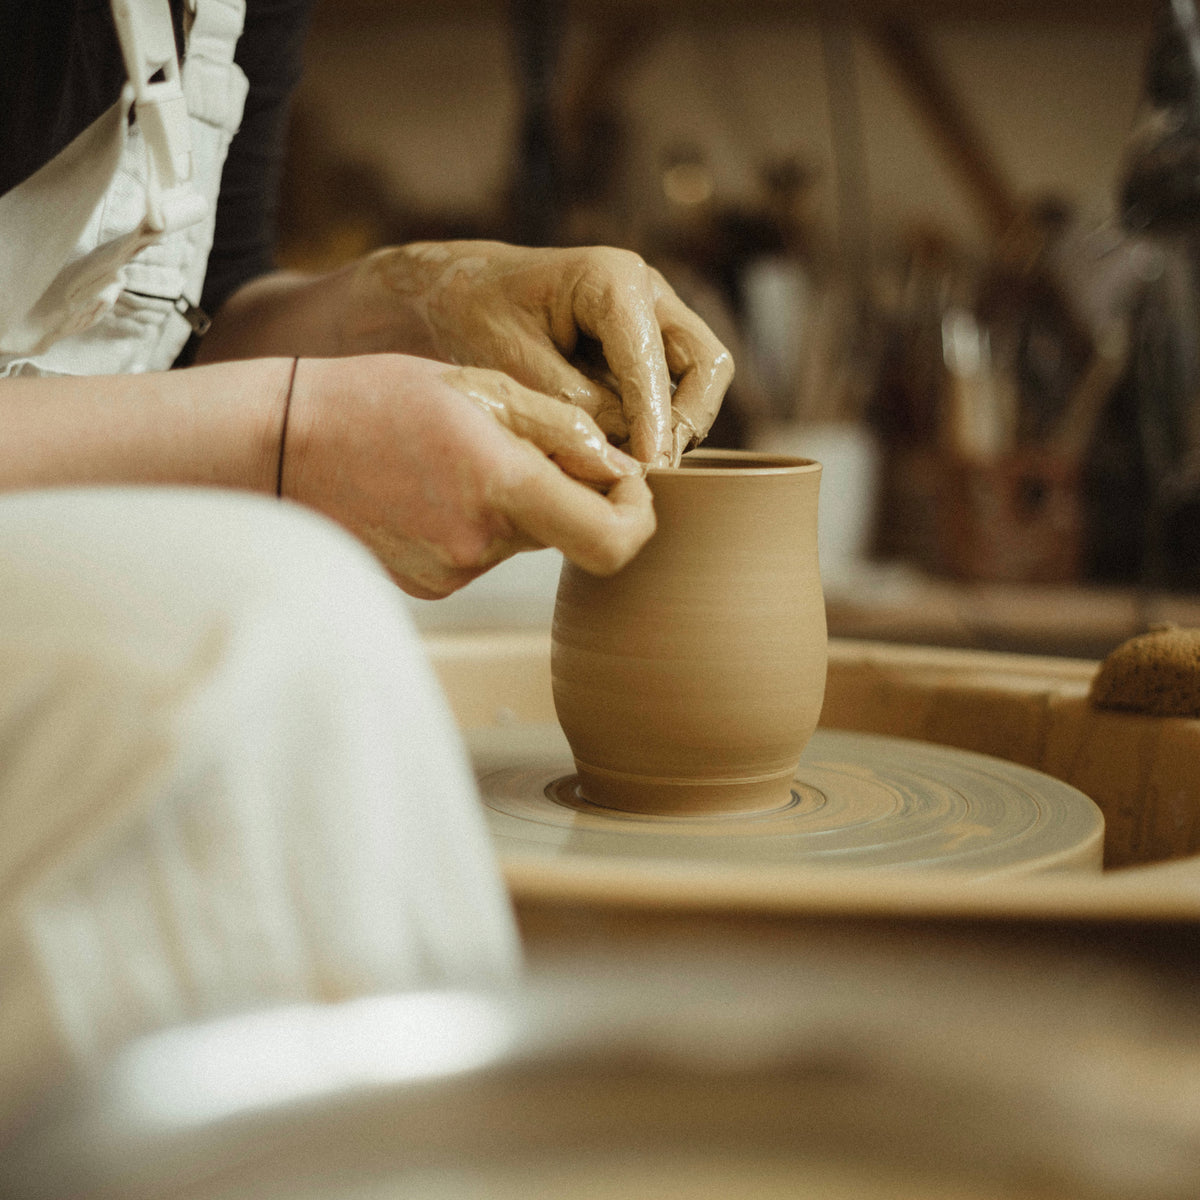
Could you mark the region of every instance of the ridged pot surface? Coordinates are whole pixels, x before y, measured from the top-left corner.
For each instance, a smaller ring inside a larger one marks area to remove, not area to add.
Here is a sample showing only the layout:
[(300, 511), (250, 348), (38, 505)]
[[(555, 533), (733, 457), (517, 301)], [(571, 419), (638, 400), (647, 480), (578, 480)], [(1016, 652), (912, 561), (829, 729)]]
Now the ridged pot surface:
[(827, 655), (825, 614), (817, 557), (817, 516), (820, 464), (806, 460), (728, 451), (702, 451), (686, 456), (680, 468), (649, 471), (658, 524), (656, 533), (631, 564), (615, 576), (600, 579), (566, 563), (560, 579), (553, 626), (552, 672), (555, 708), (574, 755), (584, 794), (592, 803), (628, 811), (671, 814), (769, 809), (788, 804), (795, 767), (817, 722), (823, 698)]

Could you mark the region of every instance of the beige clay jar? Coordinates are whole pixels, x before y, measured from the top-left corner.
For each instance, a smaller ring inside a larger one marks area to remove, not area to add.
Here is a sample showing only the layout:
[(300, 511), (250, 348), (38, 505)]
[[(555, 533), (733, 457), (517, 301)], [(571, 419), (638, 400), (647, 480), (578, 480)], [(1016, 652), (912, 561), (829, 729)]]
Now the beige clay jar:
[(797, 762), (818, 721), (824, 693), (827, 653), (825, 613), (817, 559), (817, 509), (821, 466), (809, 460), (731, 451), (698, 451), (686, 456), (679, 468), (648, 471), (657, 517), (657, 532), (630, 565), (611, 578), (594, 577), (567, 562), (561, 575), (553, 623), (552, 670), (556, 711), (572, 750), (585, 799), (604, 807), (642, 813), (679, 814), (768, 810), (788, 805)]

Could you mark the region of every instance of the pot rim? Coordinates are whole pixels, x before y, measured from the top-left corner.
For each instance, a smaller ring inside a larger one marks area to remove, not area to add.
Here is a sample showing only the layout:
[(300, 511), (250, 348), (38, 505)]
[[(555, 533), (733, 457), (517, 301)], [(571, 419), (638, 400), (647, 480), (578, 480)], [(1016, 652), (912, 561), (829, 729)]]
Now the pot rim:
[(814, 459), (797, 456), (746, 450), (718, 449), (696, 449), (685, 454), (679, 467), (649, 467), (647, 477), (728, 477), (732, 475), (739, 477), (810, 474), (822, 471), (821, 463)]

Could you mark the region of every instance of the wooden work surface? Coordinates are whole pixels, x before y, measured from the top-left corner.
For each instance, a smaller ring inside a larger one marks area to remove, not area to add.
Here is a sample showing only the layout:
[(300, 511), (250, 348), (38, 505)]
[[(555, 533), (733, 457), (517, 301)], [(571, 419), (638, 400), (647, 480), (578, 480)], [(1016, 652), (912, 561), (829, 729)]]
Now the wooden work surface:
[(1040, 585), (967, 583), (916, 576), (898, 576), (891, 581), (883, 574), (861, 587), (827, 595), (827, 616), (831, 637), (910, 644), (1072, 656), (1098, 660), (1124, 641), (1161, 622), (1200, 627), (1200, 597), (1167, 593), (1139, 592), (1130, 589)]

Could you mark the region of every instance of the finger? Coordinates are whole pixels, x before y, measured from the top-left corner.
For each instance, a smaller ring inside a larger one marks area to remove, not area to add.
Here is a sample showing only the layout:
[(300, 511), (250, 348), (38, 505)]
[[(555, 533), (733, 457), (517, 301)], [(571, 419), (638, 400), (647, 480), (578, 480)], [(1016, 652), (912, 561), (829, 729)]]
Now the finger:
[(553, 456), (563, 470), (580, 480), (609, 485), (624, 476), (642, 474), (641, 465), (609, 443), (604, 433), (592, 418), (580, 408), (531, 390), (501, 372), (478, 368), (455, 368), (444, 372), (444, 380), (496, 417), (511, 432), (531, 443), (548, 456)]
[(620, 411), (621, 399), (602, 382), (590, 377), (564, 357), (549, 338), (538, 335), (523, 339), (500, 365), (509, 375), (527, 388), (577, 406), (594, 418), (610, 409)]
[(642, 462), (658, 465), (668, 461), (670, 450), (670, 382), (662, 338), (654, 306), (654, 291), (646, 265), (636, 254), (601, 248), (591, 250), (572, 294), (572, 315), (581, 330), (600, 341), (609, 366), (619, 385), (623, 409), (628, 423), (631, 454)]
[(560, 549), (568, 559), (589, 572), (601, 575), (613, 574), (630, 561), (655, 530), (655, 520), (650, 489), (641, 475), (622, 478), (603, 496), (569, 478), (547, 459), (539, 457), (495, 502), (519, 532), (539, 543)]
[(610, 405), (597, 413), (591, 414), (597, 425), (609, 440), (618, 444), (626, 444), (629, 440), (629, 427), (624, 413), (621, 408), (619, 399), (614, 396)]
[(520, 344), (516, 352), (502, 363), (506, 372), (525, 386), (578, 407), (594, 419), (607, 437), (619, 443), (628, 440), (628, 427), (619, 396), (602, 382), (591, 378), (564, 358), (552, 341), (531, 337)]
[(716, 416), (734, 373), (733, 357), (698, 315), (684, 304), (660, 275), (654, 271), (656, 285), (659, 290), (658, 313), (668, 365), (677, 382), (673, 400), (673, 429), (675, 447), (699, 444), (706, 435)]
[(723, 348), (716, 356), (697, 362), (689, 349), (680, 349), (677, 357), (675, 353), (680, 344), (667, 336), (668, 359), (679, 378), (673, 397), (672, 424), (672, 465), (678, 465), (680, 454), (703, 441), (714, 421), (733, 375), (732, 356)]

